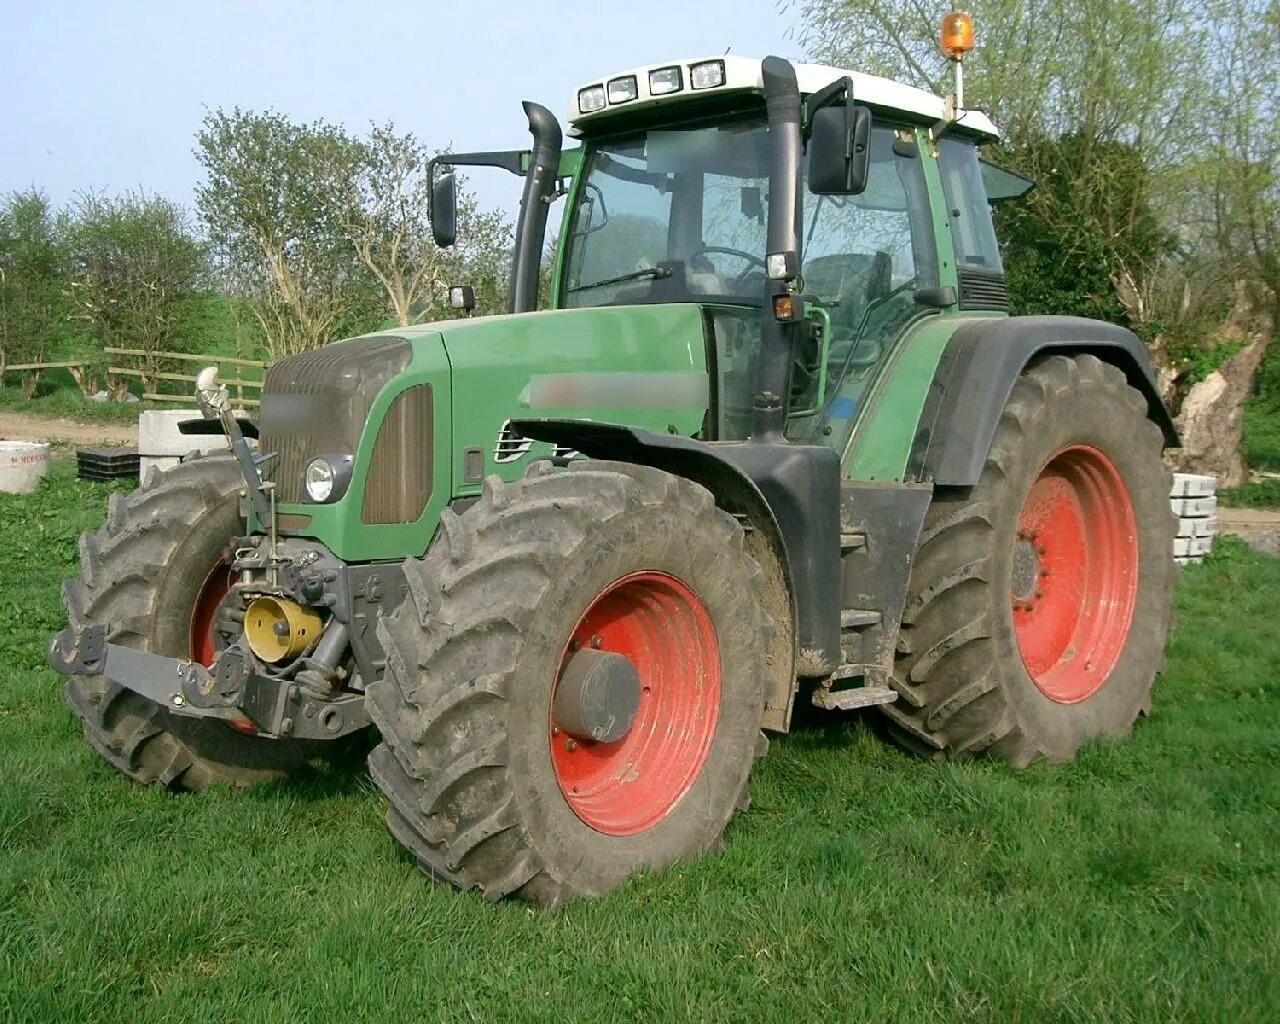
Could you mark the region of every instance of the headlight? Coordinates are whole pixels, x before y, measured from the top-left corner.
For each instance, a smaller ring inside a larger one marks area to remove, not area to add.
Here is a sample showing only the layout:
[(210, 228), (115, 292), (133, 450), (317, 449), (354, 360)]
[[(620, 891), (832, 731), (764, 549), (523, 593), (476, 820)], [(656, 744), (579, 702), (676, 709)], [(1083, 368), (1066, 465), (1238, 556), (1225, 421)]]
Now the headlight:
[(649, 88), (651, 95), (657, 96), (673, 93), (681, 90), (683, 84), (681, 71), (679, 67), (674, 66), (654, 70), (649, 72)]
[(606, 97), (604, 85), (594, 85), (578, 90), (578, 102), (580, 113), (587, 114), (603, 109), (606, 104)]
[(725, 66), (723, 60), (714, 60), (695, 64), (690, 67), (690, 82), (691, 88), (696, 90), (717, 87), (723, 85), (725, 81)]
[(637, 76), (631, 75), (610, 80), (607, 85), (608, 99), (609, 104), (620, 104), (636, 99), (638, 94)]
[(326, 455), (312, 459), (306, 466), (304, 472), (304, 490), (308, 501), (312, 503), (327, 503), (335, 501), (343, 496), (350, 481), (353, 457), (349, 455)]

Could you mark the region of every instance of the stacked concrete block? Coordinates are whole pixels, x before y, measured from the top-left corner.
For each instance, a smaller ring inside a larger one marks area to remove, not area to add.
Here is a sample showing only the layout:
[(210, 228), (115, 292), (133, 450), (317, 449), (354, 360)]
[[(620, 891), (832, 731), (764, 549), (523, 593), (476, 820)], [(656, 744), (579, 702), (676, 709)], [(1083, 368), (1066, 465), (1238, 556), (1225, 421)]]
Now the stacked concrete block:
[(1179, 521), (1174, 542), (1174, 557), (1179, 564), (1199, 563), (1211, 549), (1218, 524), (1217, 516), (1216, 479), (1210, 476), (1175, 473), (1170, 505)]
[(183, 457), (194, 451), (219, 451), (228, 449), (224, 435), (184, 435), (179, 432), (177, 425), (183, 421), (202, 418), (199, 409), (145, 411), (139, 415), (138, 444), (140, 478), (144, 480), (153, 466), (163, 471), (179, 464)]

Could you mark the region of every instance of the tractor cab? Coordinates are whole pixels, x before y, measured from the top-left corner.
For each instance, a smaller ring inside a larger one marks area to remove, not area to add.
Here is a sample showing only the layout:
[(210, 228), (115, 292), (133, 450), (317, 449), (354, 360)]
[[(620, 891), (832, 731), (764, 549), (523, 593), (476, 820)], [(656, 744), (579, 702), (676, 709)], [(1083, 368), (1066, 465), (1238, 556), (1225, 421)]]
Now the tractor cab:
[[(776, 126), (769, 125), (761, 60), (727, 56), (645, 66), (585, 84), (572, 96), (568, 130), (581, 147), (555, 153), (565, 207), (546, 307), (563, 310), (686, 303), (701, 310), (716, 415), (700, 435), (707, 441), (743, 440), (759, 432), (751, 409), (760, 390), (759, 361), (769, 279), (766, 257), (780, 247), (769, 239), (771, 207), (786, 203), (797, 264), (785, 279), (796, 336), (785, 383), (785, 436), (792, 441), (821, 443), (845, 452), (868, 387), (907, 327), (939, 312), (972, 307), (998, 312), (1003, 308), (1003, 278), (976, 146), (995, 137), (994, 125), (979, 111), (949, 122), (943, 99), (885, 79), (820, 65), (795, 65), (801, 112), (797, 165), (786, 182), (770, 182)], [(851, 145), (855, 109), (860, 133), (849, 159), (863, 165), (856, 188), (821, 180), (821, 165), (841, 161)], [(497, 153), (442, 156), (441, 163), (497, 163)], [(503, 165), (525, 174), (535, 157), (506, 154)], [(512, 294), (528, 272), (514, 267)], [(823, 117), (840, 122), (835, 131), (822, 130)]]

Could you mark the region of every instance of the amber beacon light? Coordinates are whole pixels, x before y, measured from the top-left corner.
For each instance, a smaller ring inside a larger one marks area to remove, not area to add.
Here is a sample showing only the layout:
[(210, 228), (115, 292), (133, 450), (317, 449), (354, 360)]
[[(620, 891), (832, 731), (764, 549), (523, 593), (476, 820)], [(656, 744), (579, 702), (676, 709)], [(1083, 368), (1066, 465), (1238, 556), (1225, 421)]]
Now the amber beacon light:
[(940, 31), (940, 49), (950, 60), (959, 61), (974, 48), (974, 34), (972, 17), (968, 12), (952, 11), (943, 16)]

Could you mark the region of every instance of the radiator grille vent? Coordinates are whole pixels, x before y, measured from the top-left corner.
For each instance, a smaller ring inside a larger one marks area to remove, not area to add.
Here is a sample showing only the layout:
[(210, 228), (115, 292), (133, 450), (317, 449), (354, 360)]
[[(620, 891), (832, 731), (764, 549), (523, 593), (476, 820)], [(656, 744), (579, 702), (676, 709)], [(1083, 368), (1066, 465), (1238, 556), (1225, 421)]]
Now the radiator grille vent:
[(399, 338), (375, 337), (345, 341), (283, 359), (271, 365), (264, 382), (260, 424), (262, 453), (276, 455), (267, 473), (277, 486), (277, 498), (282, 504), (303, 502), (303, 472), (306, 464), (318, 455), (354, 454), (371, 405), (380, 388), (407, 365), (412, 352), (408, 343)]
[(958, 277), (960, 298), (959, 305), (961, 309), (1008, 311), (1008, 294), (1003, 274), (991, 271), (960, 267)]
[(410, 523), (419, 518), (432, 492), (433, 403), (431, 385), (423, 384), (408, 388), (397, 396), (382, 421), (373, 450), (362, 503), (362, 521), (367, 524)]
[(494, 462), (500, 464), (515, 462), (529, 452), (532, 446), (532, 440), (524, 437), (514, 430), (509, 420), (503, 423), (494, 447), (493, 456)]

